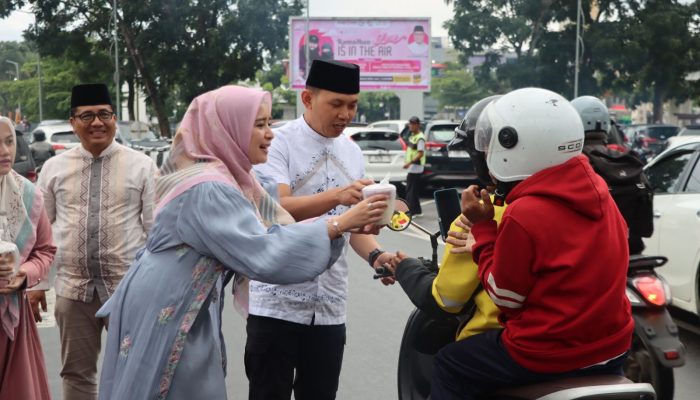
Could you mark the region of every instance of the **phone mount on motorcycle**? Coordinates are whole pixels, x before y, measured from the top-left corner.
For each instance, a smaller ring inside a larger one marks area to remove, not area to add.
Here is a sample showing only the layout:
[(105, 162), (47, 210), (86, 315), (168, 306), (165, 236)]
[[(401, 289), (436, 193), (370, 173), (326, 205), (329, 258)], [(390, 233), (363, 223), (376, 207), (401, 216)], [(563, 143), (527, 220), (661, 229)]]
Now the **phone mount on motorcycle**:
[[(431, 259), (429, 261), (419, 256), (419, 258), (424, 264), (429, 266), (434, 271), (438, 271), (438, 257), (437, 253), (438, 245), (438, 238), (441, 234), (440, 230), (432, 234), (429, 230), (413, 221), (413, 217), (411, 213), (406, 200), (399, 198), (395, 200), (394, 212), (390, 223), (386, 225), (390, 230), (398, 232), (406, 230), (411, 226), (428, 235), (430, 238), (432, 249)], [(378, 267), (373, 278), (377, 279), (394, 276), (386, 267)]]

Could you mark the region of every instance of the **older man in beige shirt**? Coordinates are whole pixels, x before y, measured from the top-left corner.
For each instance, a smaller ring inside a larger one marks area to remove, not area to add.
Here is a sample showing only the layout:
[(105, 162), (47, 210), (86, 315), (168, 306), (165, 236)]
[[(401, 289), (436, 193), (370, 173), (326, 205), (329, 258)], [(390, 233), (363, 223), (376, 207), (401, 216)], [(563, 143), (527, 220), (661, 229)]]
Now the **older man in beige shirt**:
[(73, 87), (70, 121), (82, 144), (46, 161), (38, 183), (44, 195), (47, 214), (52, 224), (58, 251), (55, 264), (58, 269), (55, 285), (57, 297), (55, 313), (61, 339), (63, 394), (65, 400), (95, 399), (97, 395), (97, 362), (101, 346), (101, 332), (107, 321), (95, 317), (95, 313), (114, 291), (134, 259), (136, 251), (144, 244), (153, 219), (155, 163), (147, 156), (115, 142), (116, 122), (107, 87), (101, 84), (90, 84)]

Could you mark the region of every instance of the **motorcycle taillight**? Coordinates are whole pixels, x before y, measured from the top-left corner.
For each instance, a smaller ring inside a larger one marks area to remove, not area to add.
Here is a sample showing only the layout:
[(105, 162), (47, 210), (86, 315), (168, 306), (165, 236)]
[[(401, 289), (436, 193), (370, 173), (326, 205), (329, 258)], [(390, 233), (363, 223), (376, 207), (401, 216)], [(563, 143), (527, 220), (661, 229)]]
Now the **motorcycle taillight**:
[(632, 282), (634, 286), (642, 296), (645, 301), (653, 305), (660, 306), (665, 306), (667, 303), (667, 295), (663, 281), (656, 276), (650, 275), (646, 275), (633, 278)]

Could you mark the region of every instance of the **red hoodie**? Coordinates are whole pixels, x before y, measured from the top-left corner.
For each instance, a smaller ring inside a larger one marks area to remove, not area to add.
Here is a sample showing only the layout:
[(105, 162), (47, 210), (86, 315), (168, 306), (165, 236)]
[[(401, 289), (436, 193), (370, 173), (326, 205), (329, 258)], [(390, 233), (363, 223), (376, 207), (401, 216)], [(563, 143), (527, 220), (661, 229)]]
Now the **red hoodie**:
[(571, 371), (606, 361), (621, 355), (629, 349), (634, 325), (625, 291), (628, 260), (627, 227), (610, 194), (604, 180), (594, 172), (585, 156), (578, 156), (563, 164), (540, 171), (517, 185), (506, 198), (508, 206), (498, 227), (495, 221), (483, 221), (474, 225), (472, 231), (476, 240), (473, 251), (484, 287), (502, 312), (500, 319), (505, 328), (502, 339), (507, 351), (520, 365), (535, 372), (552, 373)]

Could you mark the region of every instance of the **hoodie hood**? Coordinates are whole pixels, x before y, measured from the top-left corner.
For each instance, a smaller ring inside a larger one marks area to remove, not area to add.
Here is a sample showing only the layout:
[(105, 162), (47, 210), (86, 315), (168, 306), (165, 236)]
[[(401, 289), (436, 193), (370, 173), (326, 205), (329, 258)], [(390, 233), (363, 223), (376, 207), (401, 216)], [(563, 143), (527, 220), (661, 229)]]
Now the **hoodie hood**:
[(559, 202), (578, 213), (594, 220), (602, 219), (608, 201), (612, 201), (607, 184), (601, 177), (594, 172), (586, 156), (580, 155), (559, 165), (542, 170), (519, 183), (507, 196), (506, 201), (509, 205), (515, 202), (520, 198), (527, 196), (538, 196), (550, 198)]

